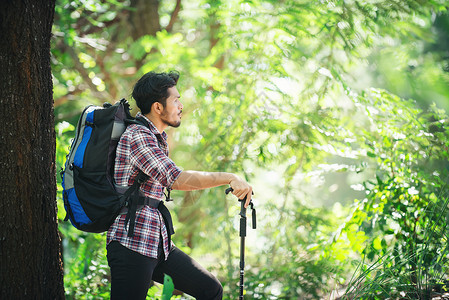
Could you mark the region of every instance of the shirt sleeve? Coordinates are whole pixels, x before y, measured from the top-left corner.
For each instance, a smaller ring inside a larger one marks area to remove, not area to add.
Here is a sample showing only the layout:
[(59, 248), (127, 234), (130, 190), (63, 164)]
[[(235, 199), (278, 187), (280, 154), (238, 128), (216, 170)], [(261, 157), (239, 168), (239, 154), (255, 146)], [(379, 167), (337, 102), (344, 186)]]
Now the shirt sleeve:
[(159, 146), (156, 136), (149, 131), (143, 130), (137, 130), (134, 135), (131, 142), (131, 163), (148, 175), (154, 180), (159, 182), (163, 187), (170, 188), (179, 176), (182, 170), (169, 158)]

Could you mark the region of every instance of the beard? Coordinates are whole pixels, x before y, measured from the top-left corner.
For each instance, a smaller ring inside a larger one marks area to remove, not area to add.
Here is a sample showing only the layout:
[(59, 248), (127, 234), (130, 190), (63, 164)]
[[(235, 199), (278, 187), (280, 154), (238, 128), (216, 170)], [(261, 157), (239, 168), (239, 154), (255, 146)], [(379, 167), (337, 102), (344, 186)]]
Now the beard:
[(181, 122), (180, 120), (169, 120), (166, 113), (164, 113), (161, 115), (161, 119), (164, 124), (168, 126), (176, 128), (180, 126)]
[(162, 120), (164, 123), (165, 124), (172, 127), (176, 128), (180, 126), (181, 122), (182, 121), (172, 121)]

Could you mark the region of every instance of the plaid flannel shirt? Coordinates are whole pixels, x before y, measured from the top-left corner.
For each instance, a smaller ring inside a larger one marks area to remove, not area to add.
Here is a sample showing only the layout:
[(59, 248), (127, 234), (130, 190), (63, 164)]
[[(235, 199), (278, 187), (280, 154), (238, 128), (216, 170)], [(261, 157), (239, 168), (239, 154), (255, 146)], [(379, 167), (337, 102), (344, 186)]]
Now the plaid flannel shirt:
[[(140, 169), (151, 177), (141, 185), (141, 189), (145, 196), (161, 200), (165, 199), (164, 192), (164, 188), (170, 188), (182, 172), (168, 156), (167, 134), (164, 132), (160, 133), (150, 120), (143, 116), (150, 123), (150, 129), (144, 126), (133, 124), (128, 126), (121, 138), (117, 147), (115, 164), (114, 177), (117, 185), (128, 186), (132, 185)], [(167, 259), (169, 250), (167, 230), (161, 214), (157, 208), (152, 208), (146, 205), (142, 209), (137, 211), (136, 215), (134, 237), (127, 237), (127, 229), (124, 225), (126, 215), (122, 214), (118, 216), (108, 231), (107, 236), (107, 245), (112, 241), (118, 241), (124, 246), (143, 255), (153, 258), (157, 258), (160, 238), (162, 237), (165, 257)]]

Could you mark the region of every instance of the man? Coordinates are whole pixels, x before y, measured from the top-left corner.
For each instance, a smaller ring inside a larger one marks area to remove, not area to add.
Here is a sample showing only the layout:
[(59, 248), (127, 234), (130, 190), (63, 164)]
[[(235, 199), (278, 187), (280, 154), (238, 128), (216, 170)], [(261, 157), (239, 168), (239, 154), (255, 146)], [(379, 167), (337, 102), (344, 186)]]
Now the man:
[[(135, 124), (129, 125), (122, 136), (117, 148), (114, 177), (117, 185), (128, 186), (132, 185), (140, 170), (150, 177), (140, 187), (146, 198), (164, 201), (164, 189), (169, 191), (173, 189), (186, 191), (204, 189), (229, 184), (233, 189), (233, 194), (241, 199), (247, 196), (246, 207), (251, 200), (252, 188), (248, 183), (232, 173), (216, 172), (182, 171), (168, 156), (167, 134), (163, 131), (168, 127), (180, 127), (183, 106), (176, 86), (179, 76), (178, 72), (162, 73), (151, 72), (146, 74), (136, 83), (132, 95), (140, 111), (136, 117), (143, 118), (148, 122), (149, 128)], [(219, 281), (209, 272), (171, 243), (170, 236), (171, 229), (160, 210), (146, 205), (137, 212), (133, 237), (128, 237), (128, 228), (125, 224), (125, 215), (119, 215), (109, 230), (107, 236), (107, 251), (108, 263), (111, 269), (111, 299), (145, 299), (151, 280), (162, 283), (164, 274), (168, 274), (173, 280), (176, 289), (180, 290), (198, 299), (222, 299), (223, 290)]]

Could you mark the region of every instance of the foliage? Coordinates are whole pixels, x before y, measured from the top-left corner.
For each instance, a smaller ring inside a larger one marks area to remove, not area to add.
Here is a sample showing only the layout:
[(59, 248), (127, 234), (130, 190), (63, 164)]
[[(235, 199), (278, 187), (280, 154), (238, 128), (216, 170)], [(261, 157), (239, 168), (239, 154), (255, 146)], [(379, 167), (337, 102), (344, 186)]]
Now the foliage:
[[(149, 70), (165, 71), (173, 68), (181, 72), (179, 88), (184, 106), (183, 126), (168, 131), (172, 158), (185, 169), (235, 172), (255, 183), (259, 224), (257, 231), (248, 231), (246, 293), (255, 299), (296, 298), (320, 298), (346, 284), (354, 267), (349, 263), (364, 255), (364, 267), (376, 262), (398, 278), (415, 268), (416, 277), (424, 284), (428, 284), (418, 272), (423, 261), (442, 258), (445, 250), (440, 246), (446, 224), (443, 218), (435, 219), (432, 210), (446, 200), (445, 187), (447, 152), (446, 116), (434, 106), (427, 112), (415, 103), (404, 99), (413, 96), (394, 89), (400, 85), (399, 79), (422, 80), (407, 68), (409, 61), (423, 56), (418, 45), (426, 49), (438, 44), (432, 32), (434, 25), (444, 37), (444, 27), (433, 24), (433, 15), (443, 16), (446, 9), (444, 1), (259, 1), (158, 1), (159, 24), (148, 34), (137, 37), (130, 21), (137, 10), (132, 1), (75, 1), (59, 0), (57, 4), (52, 45), (58, 169), (63, 164), (80, 110), (86, 105), (128, 97), (136, 79)], [(173, 237), (176, 244), (211, 267), (224, 285), (225, 297), (234, 299), (238, 291), (238, 206), (231, 197), (226, 199), (222, 188), (201, 192), (175, 193), (176, 205), (169, 204), (174, 214), (176, 233)], [(61, 221), (66, 271), (65, 279), (67, 298), (85, 296), (108, 298), (109, 282), (103, 235), (85, 235)], [(416, 64), (426, 77), (444, 78), (444, 49), (439, 48)], [(366, 280), (374, 283), (385, 280), (366, 271), (359, 281), (350, 281), (355, 287)], [(58, 191), (59, 219), (64, 219), (59, 181)], [(392, 82), (387, 90), (369, 88), (373, 84)], [(442, 87), (437, 98), (447, 100), (449, 93)], [(349, 207), (347, 203), (358, 197), (367, 197)], [(161, 293), (156, 287), (148, 293), (155, 297)], [(416, 97), (421, 101), (432, 102), (432, 97)], [(393, 64), (384, 62), (386, 57), (394, 57)], [(417, 91), (425, 91), (425, 84), (417, 86)], [(372, 78), (396, 79), (377, 81)]]
[[(330, 214), (320, 209), (310, 209), (299, 207), (285, 212), (279, 222), (268, 222), (262, 227), (257, 230), (262, 232), (259, 237), (269, 245), (265, 249), (251, 252), (248, 257), (252, 257), (246, 271), (246, 294), (251, 299), (286, 299), (295, 298), (299, 295), (304, 299), (316, 299), (321, 297), (331, 290), (325, 286), (331, 282), (335, 274), (341, 271), (332, 261), (319, 259), (332, 225), (337, 224), (329, 218)], [(238, 298), (238, 288), (229, 291), (230, 299)], [(235, 264), (236, 268), (234, 278), (238, 278), (238, 264), (236, 260)], [(276, 212), (275, 205), (268, 205), (272, 210)], [(263, 216), (270, 219), (274, 216)]]
[(443, 228), (439, 228), (438, 224), (441, 217), (447, 217), (447, 209), (448, 201), (446, 200), (443, 207), (434, 207), (432, 214), (438, 218), (426, 226), (423, 233), (424, 238), (422, 242), (416, 240), (413, 249), (408, 249), (406, 255), (401, 251), (395, 251), (395, 249), (389, 254), (385, 254), (376, 261), (367, 263), (363, 262), (358, 266), (357, 272), (350, 282), (347, 290), (343, 298), (348, 299), (383, 299), (389, 297), (411, 299), (432, 299), (448, 292), (449, 287), (447, 285), (448, 264), (447, 259), (448, 252), (447, 241), (447, 226)]
[[(110, 278), (108, 265), (106, 259), (106, 254), (105, 247), (98, 247), (98, 244), (103, 244), (103, 236), (94, 234), (79, 234), (79, 232), (70, 232), (71, 241), (64, 239), (64, 254), (72, 259), (65, 259), (65, 266), (70, 265), (70, 269), (66, 269), (65, 277), (65, 281), (70, 282), (70, 286), (66, 284), (66, 299), (75, 299), (84, 298), (89, 299), (108, 298), (110, 290)], [(67, 253), (69, 249), (76, 253)]]
[[(361, 95), (358, 99), (368, 118), (367, 128), (375, 127), (363, 132), (363, 146), (376, 163), (376, 179), (363, 182), (367, 197), (362, 201), (356, 202), (354, 211), (340, 233), (348, 238), (354, 234), (362, 236), (363, 254), (368, 264), (361, 266), (362, 275), (352, 284), (349, 295), (357, 298), (361, 295), (377, 298), (405, 296), (422, 298), (433, 288), (432, 284), (444, 282), (446, 278), (447, 258), (447, 219), (448, 191), (447, 187), (448, 169), (447, 159), (448, 155), (447, 140), (449, 133), (446, 128), (447, 116), (441, 111), (435, 108), (427, 113), (422, 113), (407, 102), (389, 94), (384, 91), (372, 91), (368, 94)], [(367, 280), (369, 287), (367, 291), (360, 289), (359, 284), (364, 284), (363, 279)], [(357, 286), (357, 297), (353, 294)], [(375, 265), (368, 265), (374, 261)]]

